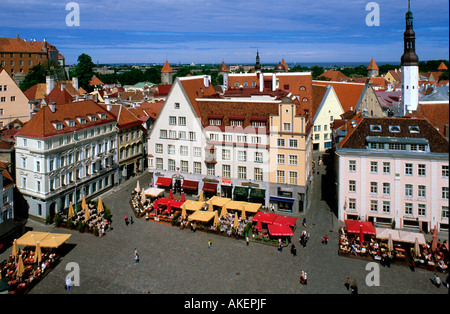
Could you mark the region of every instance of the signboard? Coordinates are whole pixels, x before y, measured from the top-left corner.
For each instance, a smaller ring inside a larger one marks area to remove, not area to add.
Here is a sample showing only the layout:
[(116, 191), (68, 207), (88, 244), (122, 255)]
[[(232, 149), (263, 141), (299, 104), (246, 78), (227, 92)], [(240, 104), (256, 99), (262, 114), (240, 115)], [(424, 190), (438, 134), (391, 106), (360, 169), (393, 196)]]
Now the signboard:
[(222, 178), (222, 184), (227, 184), (231, 185), (231, 179)]

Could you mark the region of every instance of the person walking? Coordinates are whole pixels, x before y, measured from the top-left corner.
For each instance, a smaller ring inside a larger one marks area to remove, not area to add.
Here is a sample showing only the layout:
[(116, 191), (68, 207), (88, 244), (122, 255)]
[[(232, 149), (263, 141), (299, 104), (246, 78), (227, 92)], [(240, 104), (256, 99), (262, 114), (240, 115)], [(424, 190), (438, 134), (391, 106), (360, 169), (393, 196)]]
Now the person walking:
[(130, 216), (130, 224), (133, 224), (134, 223), (133, 218), (134, 217)]
[(125, 216), (125, 223), (128, 227), (129, 221), (128, 220), (128, 216)]
[(246, 239), (246, 245), (249, 246), (249, 238), (247, 234)]
[(209, 249), (212, 249), (212, 241), (210, 240), (209, 239), (208, 244)]
[(349, 277), (347, 277), (347, 279), (344, 285), (345, 285), (346, 288), (349, 292), (350, 286), (350, 284), (351, 282)]
[(350, 288), (351, 290), (351, 294), (358, 294), (358, 292), (357, 281), (355, 280), (354, 279), (353, 283)]
[(306, 226), (306, 219), (304, 216), (302, 224), (305, 228)]
[(69, 291), (71, 283), (71, 280), (69, 276), (66, 280), (66, 290)]
[(291, 246), (291, 254), (295, 257), (297, 252), (296, 249), (295, 245), (293, 243)]
[(325, 246), (328, 242), (328, 237), (329, 236), (325, 235), (322, 240), (322, 244), (325, 244)]

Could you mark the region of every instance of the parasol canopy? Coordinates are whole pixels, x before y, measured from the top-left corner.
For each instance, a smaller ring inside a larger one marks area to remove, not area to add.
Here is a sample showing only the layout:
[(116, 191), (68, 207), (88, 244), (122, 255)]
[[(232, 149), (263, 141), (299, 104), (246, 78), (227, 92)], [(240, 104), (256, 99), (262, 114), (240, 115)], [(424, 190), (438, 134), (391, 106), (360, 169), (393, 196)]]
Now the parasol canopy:
[(214, 218), (213, 225), (216, 227), (218, 227), (219, 223), (218, 212), (216, 211), (214, 211)]
[(186, 207), (184, 203), (181, 205), (182, 212), (181, 213), (182, 218), (185, 219), (186, 217)]
[(348, 233), (361, 233), (365, 235), (371, 235), (376, 236), (376, 231), (372, 223), (367, 221), (349, 220), (345, 220), (346, 227)]
[(208, 205), (209, 203), (208, 207), (208, 211), (211, 211), (212, 213), (213, 209), (213, 205), (211, 201), (208, 201)]
[(151, 188), (148, 188), (144, 191), (145, 195), (150, 197), (153, 198), (159, 197), (160, 195), (164, 193), (165, 190), (164, 189), (149, 187)]
[(26, 233), (18, 239), (16, 241), (17, 245), (30, 246), (36, 246), (36, 243), (41, 241), (51, 233), (45, 232), (29, 231)]
[(214, 218), (215, 215), (214, 212), (206, 211), (195, 211), (193, 214), (188, 217), (188, 220), (192, 220), (204, 222), (207, 222)]
[(42, 255), (41, 248), (39, 240), (36, 244), (34, 259), (34, 261), (40, 263), (42, 258)]
[(82, 202), (82, 209), (85, 209), (86, 208), (86, 204), (85, 195), (83, 195)]
[(69, 205), (68, 214), (68, 218), (72, 218), (74, 216), (74, 212), (72, 203), (70, 201)]
[(185, 202), (186, 200), (184, 192), (182, 192), (180, 201)]
[(243, 205), (241, 209), (241, 219), (245, 220), (246, 218), (246, 214), (245, 205)]
[(17, 271), (17, 275), (18, 277), (22, 277), (22, 275), (24, 271), (24, 265), (23, 260), (21, 254), (19, 257)]
[(204, 202), (204, 200), (203, 191), (200, 191), (199, 200), (199, 202)]
[(40, 246), (44, 248), (57, 248), (67, 241), (71, 236), (71, 234), (50, 233), (47, 237), (40, 241)]
[(286, 225), (276, 224), (269, 224), (268, 227), (268, 231), (270, 235), (275, 236), (293, 236), (294, 233), (290, 227)]
[(169, 195), (169, 199), (173, 199), (173, 194), (172, 190), (170, 190)]
[(235, 215), (233, 226), (236, 230), (239, 226), (238, 214), (236, 212)]
[(18, 249), (17, 240), (14, 240), (13, 245), (12, 252), (12, 256), (15, 260), (17, 258), (18, 254)]
[(437, 233), (437, 227), (436, 224), (433, 231), (432, 244), (431, 246), (432, 252), (436, 251), (437, 247), (437, 241), (436, 243)]
[(226, 219), (228, 214), (225, 204), (222, 206), (222, 208), (221, 212), (220, 217)]
[(104, 211), (104, 210), (101, 198), (98, 199), (97, 213), (99, 214)]
[(137, 184), (135, 189), (136, 193), (139, 193), (141, 189), (140, 190), (140, 185), (139, 180), (137, 180)]

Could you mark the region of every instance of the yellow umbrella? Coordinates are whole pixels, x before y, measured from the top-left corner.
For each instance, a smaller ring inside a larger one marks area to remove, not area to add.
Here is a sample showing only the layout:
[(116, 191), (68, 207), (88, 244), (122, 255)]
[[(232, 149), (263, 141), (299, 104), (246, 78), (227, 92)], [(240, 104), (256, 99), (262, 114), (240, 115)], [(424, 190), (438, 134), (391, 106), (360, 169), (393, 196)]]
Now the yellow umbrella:
[(89, 209), (88, 206), (85, 205), (84, 209), (85, 211), (85, 221), (87, 221), (90, 217)]
[(85, 197), (83, 194), (82, 203), (82, 209), (84, 210), (86, 206), (86, 202)]
[(18, 251), (17, 240), (14, 240), (13, 245), (12, 254), (12, 256), (15, 260), (18, 256)]
[(68, 218), (72, 218), (74, 216), (74, 212), (72, 203), (70, 201), (69, 205), (68, 216)]
[(20, 254), (19, 258), (17, 271), (17, 275), (18, 277), (22, 277), (22, 275), (24, 271), (24, 266), (22, 257)]
[(139, 179), (137, 182), (137, 185), (135, 189), (136, 192), (139, 193), (141, 189), (140, 188)]
[(181, 206), (182, 211), (181, 215), (183, 218), (184, 220), (186, 217), (186, 207), (184, 202)]
[(213, 205), (211, 199), (209, 202), (208, 211), (213, 211)]
[(199, 200), (199, 202), (203, 202), (204, 201), (203, 192), (204, 191), (200, 191)]
[(100, 197), (98, 200), (97, 213), (99, 214), (104, 211), (103, 205)]
[(227, 212), (225, 204), (222, 206), (221, 215), (220, 217), (226, 219), (228, 212)]
[(243, 204), (241, 211), (241, 219), (245, 220), (246, 218), (245, 204), (244, 206)]
[(34, 261), (40, 263), (42, 258), (41, 246), (40, 245), (39, 240), (36, 244), (35, 254), (34, 259)]
[(214, 220), (213, 225), (216, 227), (218, 227), (219, 224), (218, 213), (216, 210), (214, 213), (215, 214), (214, 216)]
[(235, 217), (233, 225), (234, 228), (237, 229), (239, 225), (238, 215), (239, 214), (235, 213)]

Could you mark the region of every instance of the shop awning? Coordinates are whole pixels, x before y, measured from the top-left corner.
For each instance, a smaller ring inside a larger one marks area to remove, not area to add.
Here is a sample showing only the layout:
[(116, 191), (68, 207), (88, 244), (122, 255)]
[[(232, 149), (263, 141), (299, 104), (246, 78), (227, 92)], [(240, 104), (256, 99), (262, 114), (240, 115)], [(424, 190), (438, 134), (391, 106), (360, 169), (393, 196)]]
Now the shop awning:
[(400, 241), (402, 242), (411, 243), (415, 243), (416, 237), (417, 239), (419, 244), (424, 245), (426, 244), (426, 241), (424, 235), (420, 233), (415, 232), (411, 232), (400, 230), (399, 231)]
[(205, 182), (203, 186), (203, 191), (206, 192), (212, 193), (216, 193), (217, 189), (217, 183), (215, 183)]
[(172, 178), (160, 177), (158, 177), (156, 184), (158, 186), (166, 187), (170, 187), (172, 183)]
[(250, 191), (250, 198), (264, 199), (265, 197), (265, 191), (264, 189), (260, 189), (252, 188)]
[(290, 227), (286, 225), (274, 224), (269, 224), (268, 227), (268, 231), (270, 235), (275, 236), (293, 236), (294, 233)]
[(235, 185), (234, 192), (234, 196), (237, 196), (248, 197), (248, 192), (249, 188), (248, 187), (236, 186)]
[(352, 233), (358, 233), (362, 232), (364, 234), (372, 235), (376, 236), (376, 231), (372, 223), (367, 221), (351, 220), (345, 220), (346, 228), (347, 228), (347, 232)]
[(192, 220), (204, 222), (207, 222), (214, 218), (215, 214), (215, 212), (213, 211), (197, 211), (188, 217), (188, 220)]
[(275, 196), (271, 195), (270, 197), (270, 201), (285, 202), (290, 203), (294, 203), (295, 199), (293, 198), (283, 197), (279, 196)]
[(187, 190), (189, 190), (194, 191), (198, 189), (198, 181), (188, 180), (185, 179), (183, 180), (182, 189)]

